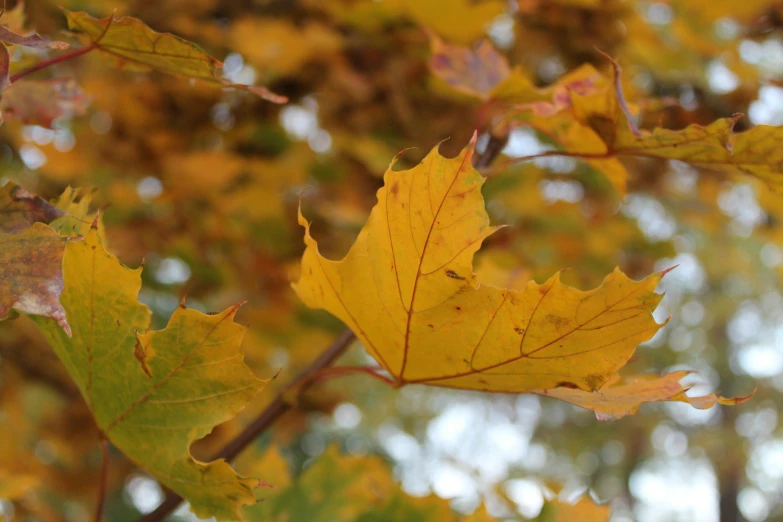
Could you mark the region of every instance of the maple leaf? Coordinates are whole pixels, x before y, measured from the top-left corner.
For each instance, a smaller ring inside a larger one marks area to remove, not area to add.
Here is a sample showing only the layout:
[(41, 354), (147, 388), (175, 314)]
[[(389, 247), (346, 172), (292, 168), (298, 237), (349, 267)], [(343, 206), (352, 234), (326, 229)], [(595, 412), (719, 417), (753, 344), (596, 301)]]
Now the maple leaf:
[(595, 290), (584, 292), (562, 285), (557, 274), (541, 285), (531, 281), (521, 292), (478, 284), (472, 272), (472, 258), (484, 239), (499, 227), (490, 227), (480, 188), (484, 180), (470, 164), (476, 137), (456, 158), (446, 159), (434, 148), (421, 164), (409, 171), (386, 170), (384, 187), (378, 191), (378, 202), (349, 253), (340, 262), (323, 259), (300, 212), (300, 222), (306, 230), (300, 280), (293, 285), (300, 298), (310, 307), (323, 308), (340, 318), (362, 339), (370, 352), (399, 384), (418, 383), (489, 391), (520, 392), (551, 388), (564, 384), (590, 391), (599, 389), (631, 356), (638, 344), (649, 339), (660, 328), (651, 315), (661, 298), (654, 290), (665, 271), (635, 283), (617, 269)]
[(538, 522), (570, 522), (574, 521), (587, 522), (605, 522), (609, 520), (610, 514), (610, 506), (606, 505), (597, 505), (588, 497), (582, 497), (575, 503), (569, 503), (556, 499), (546, 502), (541, 512), (535, 520)]
[[(483, 40), (472, 49), (465, 47), (448, 44), (434, 34), (430, 36), (431, 50), (430, 69), (434, 74), (442, 79), (453, 88), (466, 94), (489, 100), (492, 96), (492, 91), (512, 73), (507, 60), (497, 52), (489, 41)], [(533, 86), (528, 81), (531, 91)]]
[(354, 457), (341, 455), (335, 446), (329, 446), (299, 478), (284, 489), (268, 491), (266, 500), (246, 509), (247, 519), (260, 521), (275, 520), (282, 516), (289, 520), (299, 520), (311, 522), (329, 522), (333, 520), (349, 521), (354, 520), (371, 506), (383, 503), (394, 487), (394, 481), (387, 466), (378, 457)]
[(484, 35), (486, 25), (503, 12), (504, 7), (501, 2), (494, 0), (475, 2), (467, 0), (454, 0), (449, 3), (448, 9), (444, 9), (442, 3), (438, 0), (392, 0), (388, 3), (400, 6), (410, 17), (423, 26), (431, 29), (450, 40), (462, 43), (469, 43)]
[(51, 344), (78, 386), (103, 434), (132, 460), (151, 473), (163, 483), (190, 501), (193, 511), (200, 517), (214, 516), (220, 520), (240, 520), (239, 507), (255, 502), (253, 490), (258, 484), (257, 480), (238, 476), (226, 462), (221, 460), (205, 464), (194, 460), (189, 453), (191, 443), (209, 433), (213, 427), (233, 417), (262, 387), (265, 381), (257, 379), (244, 363), (240, 348), (245, 328), (233, 322), (238, 305), (212, 316), (181, 307), (174, 312), (166, 329), (143, 334), (149, 325), (151, 311), (136, 298), (141, 284), (141, 269), (132, 270), (122, 266), (116, 258), (104, 250), (97, 230), (92, 228), (83, 241), (70, 243), (65, 252), (63, 270), (65, 284), (61, 300), (70, 320), (73, 336), (68, 338), (49, 320), (32, 318)]
[(60, 41), (54, 41), (48, 38), (35, 33), (27, 35), (21, 35), (16, 32), (20, 30), (24, 20), (24, 16), (21, 8), (22, 2), (15, 9), (2, 14), (0, 17), (0, 41), (12, 45), (20, 45), (32, 48), (47, 48), (51, 49), (64, 50), (69, 48), (69, 43)]
[(67, 242), (77, 238), (62, 237), (53, 229), (44, 223), (33, 223), (29, 228), (17, 233), (8, 233), (0, 232), (0, 319), (7, 318), (12, 308), (21, 312), (49, 317), (55, 320), (67, 336), (71, 336), (71, 328), (66, 318), (66, 312), (59, 301), (63, 288), (62, 261)]
[(766, 182), (775, 191), (783, 191), (783, 153), (778, 145), (783, 136), (783, 127), (759, 125), (741, 133), (734, 133), (733, 128), (740, 116), (719, 119), (706, 126), (694, 124), (679, 130), (657, 128), (646, 130), (638, 128), (622, 90), (619, 66), (615, 62), (613, 82), (596, 80), (595, 84), (603, 87), (585, 93), (569, 89), (566, 78), (562, 82), (568, 90), (569, 104), (556, 113), (536, 113), (535, 107), (519, 105), (512, 118), (550, 136), (563, 149), (550, 154), (582, 158), (608, 177), (620, 193), (624, 194), (628, 171), (617, 159), (622, 156), (677, 160), (711, 171), (730, 175), (747, 174)]
[(483, 40), (472, 48), (446, 43), (436, 35), (430, 34), (431, 47), (430, 70), (452, 88), (467, 95), (508, 107), (513, 107), (515, 111), (530, 110), (536, 115), (545, 116), (553, 114), (570, 105), (569, 92), (575, 92), (585, 94), (599, 90), (598, 84), (605, 81), (598, 72), (589, 66), (583, 66), (571, 72), (552, 85), (538, 89), (519, 67), (511, 67), (505, 57), (496, 51), (489, 41)]
[(169, 33), (160, 33), (153, 30), (137, 18), (129, 17), (97, 19), (83, 12), (65, 11), (70, 30), (78, 30), (86, 36), (86, 43), (113, 57), (121, 68), (136, 71), (144, 71), (155, 70), (177, 76), (199, 80), (210, 84), (248, 91), (274, 103), (285, 103), (287, 98), (275, 94), (263, 87), (235, 84), (220, 78), (219, 73), (223, 63), (207, 54), (195, 44)]
[(33, 124), (51, 128), (55, 119), (84, 114), (91, 99), (84, 93), (79, 85), (73, 79), (57, 78), (45, 80), (20, 80), (14, 83), (5, 93), (0, 106), (4, 117), (21, 121), (26, 124)]
[(636, 413), (641, 403), (660, 401), (675, 401), (686, 402), (699, 409), (708, 409), (716, 404), (733, 405), (744, 403), (752, 397), (755, 392), (745, 397), (726, 398), (711, 394), (703, 396), (691, 397), (686, 395), (687, 389), (680, 384), (680, 380), (690, 373), (686, 371), (677, 371), (661, 377), (653, 376), (636, 376), (623, 381), (617, 375), (599, 390), (592, 392), (586, 392), (578, 389), (560, 388), (538, 391), (540, 395), (552, 397), (594, 411), (599, 421), (614, 420)]
[(0, 232), (19, 232), (31, 226), (34, 222), (49, 223), (66, 215), (63, 210), (37, 196), (14, 184), (10, 183), (0, 189)]
[(293, 482), (287, 488), (264, 490), (265, 500), (245, 510), (250, 521), (284, 520), (316, 522), (330, 522), (334, 520), (345, 522), (429, 521), (436, 522), (491, 522), (495, 520), (481, 508), (471, 516), (459, 517), (450, 509), (448, 502), (434, 495), (422, 498), (406, 495), (396, 483), (388, 465), (376, 456), (357, 456), (341, 455), (335, 446), (330, 446)]

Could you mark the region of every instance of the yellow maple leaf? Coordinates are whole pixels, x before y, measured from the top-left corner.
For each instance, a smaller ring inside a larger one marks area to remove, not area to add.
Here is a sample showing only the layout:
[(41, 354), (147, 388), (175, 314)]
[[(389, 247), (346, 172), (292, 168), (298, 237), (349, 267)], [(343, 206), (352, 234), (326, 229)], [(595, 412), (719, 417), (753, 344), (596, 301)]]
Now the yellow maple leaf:
[(660, 377), (647, 375), (633, 377), (623, 380), (617, 375), (599, 390), (592, 392), (562, 387), (551, 390), (543, 390), (536, 393), (556, 398), (596, 412), (598, 420), (614, 420), (636, 413), (641, 403), (659, 401), (673, 401), (686, 402), (699, 409), (708, 409), (716, 404), (733, 405), (740, 404), (750, 399), (753, 395), (735, 398), (726, 398), (713, 394), (691, 397), (685, 394), (689, 390), (679, 383), (690, 372), (678, 371)]
[[(569, 156), (583, 159), (607, 176), (620, 193), (624, 195), (628, 172), (618, 158), (623, 157), (653, 158), (667, 160), (679, 160), (703, 169), (728, 175), (747, 174), (762, 180), (775, 190), (783, 192), (783, 153), (777, 144), (783, 137), (783, 127), (759, 125), (741, 133), (734, 133), (733, 128), (739, 116), (719, 119), (705, 126), (693, 124), (683, 129), (674, 130), (657, 127), (651, 130), (639, 129), (623, 94), (619, 67), (614, 63), (614, 82), (594, 79), (593, 84), (602, 87), (583, 92), (568, 88), (572, 80), (564, 77), (560, 82), (567, 90), (567, 102), (555, 113), (541, 112), (537, 106), (518, 106), (519, 111), (511, 117), (519, 123), (530, 126), (549, 136), (561, 146), (562, 150), (543, 154)], [(595, 71), (587, 65), (581, 74), (590, 74), (595, 78)]]
[(285, 103), (287, 98), (275, 94), (263, 87), (237, 84), (227, 81), (220, 77), (221, 62), (207, 54), (195, 44), (169, 33), (159, 33), (151, 29), (139, 19), (127, 16), (118, 18), (110, 17), (103, 19), (96, 19), (85, 13), (65, 11), (69, 28), (82, 33), (83, 39), (88, 48), (94, 48), (114, 58), (118, 66), (124, 69), (138, 71), (154, 70), (177, 76), (194, 79), (222, 87), (229, 87), (248, 91), (274, 103)]
[(301, 213), (300, 222), (307, 230), (300, 280), (293, 287), (307, 306), (325, 309), (345, 321), (398, 384), (417, 383), (490, 391), (523, 392), (566, 385), (589, 391), (599, 389), (628, 361), (638, 344), (649, 339), (661, 327), (650, 315), (662, 297), (654, 292), (663, 272), (635, 283), (618, 270), (607, 276), (600, 288), (585, 292), (562, 285), (557, 274), (541, 285), (531, 280), (521, 292), (479, 284), (472, 271), (472, 258), (484, 239), (499, 227), (490, 227), (480, 189), (484, 180), (469, 162), (475, 146), (473, 141), (454, 159), (443, 158), (435, 148), (416, 168), (406, 171), (387, 170), (376, 207), (347, 256), (341, 262), (323, 259)]

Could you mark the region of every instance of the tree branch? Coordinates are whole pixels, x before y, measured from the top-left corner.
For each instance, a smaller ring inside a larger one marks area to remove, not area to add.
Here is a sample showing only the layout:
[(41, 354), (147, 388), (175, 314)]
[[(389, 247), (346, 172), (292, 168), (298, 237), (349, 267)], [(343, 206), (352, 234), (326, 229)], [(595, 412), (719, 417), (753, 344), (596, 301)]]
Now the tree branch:
[(497, 156), (505, 147), (508, 141), (508, 136), (500, 137), (494, 135), (490, 135), (490, 138), (485, 149), (484, 153), (479, 156), (474, 156), (474, 168), (479, 169), (487, 167), (494, 161)]

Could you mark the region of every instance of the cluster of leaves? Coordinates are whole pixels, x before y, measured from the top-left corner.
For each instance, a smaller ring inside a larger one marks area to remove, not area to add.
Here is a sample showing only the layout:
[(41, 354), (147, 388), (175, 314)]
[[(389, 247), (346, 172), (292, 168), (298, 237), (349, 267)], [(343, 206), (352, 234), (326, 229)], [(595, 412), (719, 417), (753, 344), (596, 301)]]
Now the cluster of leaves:
[[(740, 117), (730, 115), (670, 128), (648, 123), (648, 114), (669, 110), (673, 104), (664, 96), (626, 96), (637, 91), (614, 60), (598, 53), (558, 78), (536, 78), (485, 40), (477, 43), (487, 22), (505, 14), (503, 2), (456, 2), (445, 14), (436, 1), (388, 0), (381, 2), (303, 3), (309, 19), (296, 26), (283, 17), (230, 15), (230, 31), (220, 31), (212, 5), (164, 25), (213, 47), (235, 49), (257, 67), (251, 73), (293, 99), (318, 91), (318, 101), (306, 97), (287, 117), (306, 119), (317, 111), (322, 128), (303, 129), (296, 144), (269, 122), (287, 99), (240, 77), (243, 64), (221, 73), (221, 63), (188, 40), (154, 31), (136, 17), (64, 12), (79, 47), (26, 32), (22, 5), (0, 17), (0, 87), (9, 145), (47, 157), (0, 189), (0, 317), (29, 316), (3, 325), (3, 400), (21, 421), (8, 436), (15, 445), (35, 437), (15, 388), (41, 381), (97, 427), (75, 456), (96, 450), (98, 439), (112, 443), (122, 477), (142, 468), (170, 491), (170, 509), (183, 497), (197, 516), (221, 520), (287, 518), (299, 520), (492, 520), (483, 508), (464, 518), (435, 496), (415, 499), (395, 485), (387, 464), (375, 457), (343, 456), (331, 448), (294, 478), (276, 445), (307, 432), (308, 411), (330, 411), (347, 390), (310, 396), (306, 390), (323, 379), (352, 374), (369, 376), (395, 390), (415, 384), (488, 392), (525, 393), (554, 398), (594, 412), (600, 421), (634, 414), (644, 402), (683, 402), (700, 409), (743, 403), (751, 397), (694, 396), (681, 382), (690, 372), (626, 369), (638, 347), (665, 326), (652, 317), (663, 296), (654, 291), (671, 267), (647, 275), (661, 247), (640, 238), (633, 222), (615, 215), (617, 203), (630, 191), (656, 186), (669, 160), (702, 173), (706, 185), (747, 178), (772, 195), (782, 187), (780, 127), (761, 125), (735, 132)], [(566, 48), (570, 58), (592, 53), (564, 25), (574, 11), (641, 30), (627, 42), (602, 32), (602, 48), (631, 58), (640, 55), (639, 40), (666, 38), (620, 2), (518, 2), (519, 39), (534, 42), (555, 27), (563, 37), (537, 49)], [(15, 454), (0, 472), (0, 494), (35, 516), (49, 509), (29, 492), (50, 487), (46, 470), (28, 464), (33, 454)], [(541, 198), (535, 183), (554, 179), (540, 159), (576, 158), (573, 176), (588, 188), (592, 223), (580, 208), (555, 208)], [(672, 2), (689, 23), (672, 27), (679, 43), (703, 57), (678, 53), (671, 59), (692, 61), (720, 55), (729, 60), (726, 47), (699, 39), (699, 27), (715, 15)], [(317, 355), (339, 332), (339, 323), (299, 306), (296, 297), (310, 308), (327, 310), (351, 330), (379, 366), (327, 366), (347, 349), (352, 336), (344, 333), (321, 358)], [(552, 499), (541, 512), (540, 520), (607, 520), (608, 510), (585, 499), (574, 505)], [(491, 163), (510, 136), (528, 128), (548, 149)], [(399, 148), (451, 134), (456, 137), (443, 149), (469, 144), (449, 159), (436, 147), (422, 158), (415, 152), (393, 156)], [(34, 80), (27, 75), (60, 68), (87, 54), (117, 67), (74, 69), (71, 76)], [(238, 459), (237, 472), (226, 462), (252, 442), (253, 426), (266, 428), (286, 410), (294, 410), (261, 443)], [(186, 286), (172, 290), (165, 271), (174, 257), (187, 260), (194, 273)], [(507, 207), (516, 232), (490, 226), (484, 196)], [(32, 169), (62, 193), (48, 201), (28, 191)], [(298, 209), (305, 247), (295, 223), (299, 193), (311, 181), (317, 185), (301, 202), (317, 218), (311, 225)], [(62, 363), (47, 366), (5, 346), (24, 346), (42, 358), (50, 347)], [(560, 269), (569, 262), (580, 285), (599, 285), (585, 292), (562, 283)], [(638, 281), (611, 264), (632, 245), (639, 263), (624, 262)], [(720, 16), (752, 16), (759, 7), (720, 7)], [(525, 270), (512, 278), (502, 265), (504, 252)], [(24, 129), (54, 135), (31, 148)], [(151, 256), (151, 270), (125, 268), (116, 255), (130, 264)], [(245, 40), (256, 33), (274, 43), (257, 49)], [(349, 250), (340, 262), (320, 254), (316, 234), (328, 255)], [(52, 439), (67, 447), (73, 437), (54, 429)], [(66, 498), (94, 494), (94, 489), (57, 492)], [(68, 183), (96, 187), (97, 195), (64, 187)], [(490, 242), (474, 274), (474, 258), (485, 240)], [(672, 64), (647, 63), (658, 78)], [(94, 211), (93, 200), (113, 205), (102, 216)], [(380, 27), (387, 42), (369, 43)], [(715, 206), (707, 191), (700, 203)], [(168, 122), (166, 109), (182, 116)], [(244, 312), (236, 302), (251, 300)]]

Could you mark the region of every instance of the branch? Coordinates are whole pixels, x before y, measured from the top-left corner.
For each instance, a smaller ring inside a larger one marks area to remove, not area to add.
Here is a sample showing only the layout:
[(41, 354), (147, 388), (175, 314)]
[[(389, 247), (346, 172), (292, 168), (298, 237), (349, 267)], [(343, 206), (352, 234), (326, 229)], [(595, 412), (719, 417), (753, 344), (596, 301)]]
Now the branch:
[(489, 166), (506, 145), (508, 141), (508, 136), (500, 137), (494, 135), (490, 135), (490, 138), (485, 149), (484, 153), (479, 156), (474, 156), (474, 168), (479, 169)]
[(53, 65), (72, 59), (87, 53), (98, 47), (94, 43), (92, 44), (69, 52), (44, 61), (21, 71), (15, 74), (10, 77), (10, 83), (12, 84), (22, 78), (30, 74)]
[[(215, 455), (213, 459), (225, 459), (229, 461), (236, 457), (240, 452), (253, 442), (256, 438), (293, 407), (285, 398), (289, 387), (281, 391), (263, 412), (237, 436), (227, 444)], [(315, 361), (298, 376), (294, 383), (307, 382), (322, 369), (329, 366), (342, 355), (355, 338), (354, 334), (347, 328), (333, 342)], [(183, 499), (175, 493), (170, 492), (162, 503), (152, 512), (140, 518), (137, 522), (161, 522), (180, 505)]]

